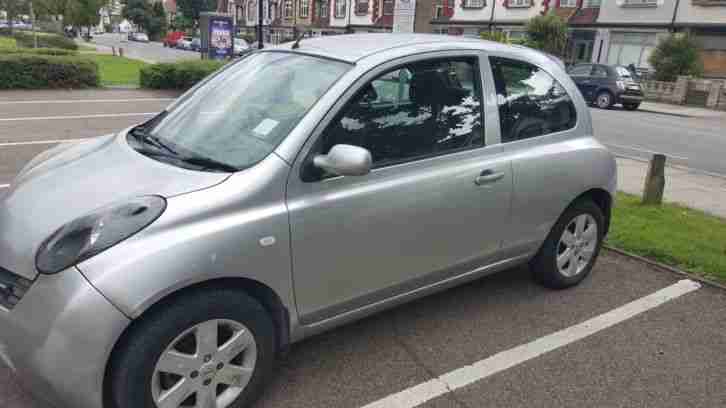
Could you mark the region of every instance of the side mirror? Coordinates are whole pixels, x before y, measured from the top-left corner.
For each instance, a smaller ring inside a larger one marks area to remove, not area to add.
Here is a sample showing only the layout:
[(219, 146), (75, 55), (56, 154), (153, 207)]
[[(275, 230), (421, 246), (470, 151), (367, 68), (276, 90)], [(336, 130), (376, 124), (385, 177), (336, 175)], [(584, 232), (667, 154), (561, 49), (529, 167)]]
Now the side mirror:
[(343, 144), (333, 145), (327, 155), (318, 155), (313, 158), (313, 165), (316, 167), (337, 175), (346, 176), (361, 176), (369, 173), (372, 166), (372, 158), (370, 153), (367, 149), (357, 146)]

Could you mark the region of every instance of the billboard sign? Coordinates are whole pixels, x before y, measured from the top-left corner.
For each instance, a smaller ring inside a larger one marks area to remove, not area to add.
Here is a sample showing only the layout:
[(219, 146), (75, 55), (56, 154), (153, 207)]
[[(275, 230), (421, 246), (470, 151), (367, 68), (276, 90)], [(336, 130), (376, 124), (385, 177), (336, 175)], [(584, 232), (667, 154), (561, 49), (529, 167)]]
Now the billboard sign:
[(209, 16), (208, 37), (208, 57), (211, 59), (222, 60), (233, 56), (234, 26), (231, 16), (215, 15)]

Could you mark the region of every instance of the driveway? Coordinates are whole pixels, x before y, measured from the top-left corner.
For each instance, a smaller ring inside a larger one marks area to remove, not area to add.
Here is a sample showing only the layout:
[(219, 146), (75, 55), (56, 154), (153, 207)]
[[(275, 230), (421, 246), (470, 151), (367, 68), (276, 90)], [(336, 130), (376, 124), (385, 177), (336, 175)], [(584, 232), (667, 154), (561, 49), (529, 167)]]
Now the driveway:
[[(726, 404), (726, 292), (691, 282), (679, 282), (682, 278), (610, 252), (603, 253), (591, 276), (576, 288), (560, 291), (547, 290), (533, 283), (527, 268), (512, 269), (393, 309), (296, 344), (280, 365), (278, 374), (256, 408), (319, 407), (383, 408), (388, 407), (720, 407)], [(33, 155), (61, 141), (115, 131), (148, 118), (168, 104), (175, 94), (137, 91), (0, 92), (0, 184), (6, 184)], [(19, 390), (7, 368), (0, 368), (0, 408), (42, 408)]]

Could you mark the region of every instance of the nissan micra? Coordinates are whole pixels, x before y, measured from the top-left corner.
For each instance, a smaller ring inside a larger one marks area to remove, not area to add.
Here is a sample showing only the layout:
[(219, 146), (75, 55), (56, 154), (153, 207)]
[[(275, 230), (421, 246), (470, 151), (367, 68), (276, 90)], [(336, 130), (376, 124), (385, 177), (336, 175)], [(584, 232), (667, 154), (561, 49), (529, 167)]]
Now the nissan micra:
[(27, 163), (0, 203), (0, 357), (26, 389), (57, 406), (76, 408), (111, 408), (246, 407), (258, 396), (274, 370), (276, 358), (294, 342), (392, 306), (520, 264), (528, 264), (535, 278), (549, 288), (567, 288), (589, 275), (608, 229), (616, 179), (614, 157), (594, 138), (590, 114), (577, 87), (556, 61), (537, 51), (478, 40), (429, 35), (367, 34), (308, 39), (250, 53), (201, 82), (147, 122), (112, 135), (55, 147)]

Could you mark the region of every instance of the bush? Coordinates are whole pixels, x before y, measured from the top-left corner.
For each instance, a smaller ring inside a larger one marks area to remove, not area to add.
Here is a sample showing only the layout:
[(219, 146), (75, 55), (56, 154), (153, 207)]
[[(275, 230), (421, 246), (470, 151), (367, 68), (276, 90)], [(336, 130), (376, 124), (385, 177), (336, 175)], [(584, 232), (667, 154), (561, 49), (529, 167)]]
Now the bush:
[(525, 45), (559, 57), (563, 56), (568, 39), (568, 29), (567, 22), (560, 17), (554, 14), (548, 14), (543, 16), (537, 16), (529, 20), (527, 24), (527, 39)]
[(0, 59), (0, 89), (31, 89), (54, 88), (81, 88), (98, 86), (99, 81), (98, 72), (98, 67), (94, 62), (81, 57), (20, 54), (1, 54)]
[(148, 66), (141, 69), (140, 74), (140, 87), (156, 89), (177, 89), (182, 90), (190, 88), (195, 84), (225, 64), (223, 62), (207, 60), (199, 61), (186, 61), (175, 63), (161, 63)]
[[(78, 50), (78, 45), (72, 40), (57, 34), (38, 33), (37, 37), (38, 41), (38, 47), (43, 48), (57, 48), (71, 50)], [(34, 39), (32, 33), (20, 32), (16, 32), (12, 35), (16, 39), (18, 47), (23, 47), (30, 48), (34, 47)]]
[(65, 49), (55, 48), (24, 48), (4, 49), (3, 47), (3, 53), (8, 54), (28, 54), (39, 55), (62, 56), (73, 56), (78, 54), (77, 51)]
[(484, 40), (492, 41), (507, 44), (511, 43), (506, 33), (499, 31), (484, 31), (480, 33), (480, 37)]
[(692, 37), (685, 35), (672, 35), (661, 40), (649, 58), (649, 62), (653, 67), (655, 71), (655, 79), (659, 81), (675, 81), (679, 75), (701, 76), (703, 72), (703, 67), (700, 55), (700, 48), (697, 42)]

